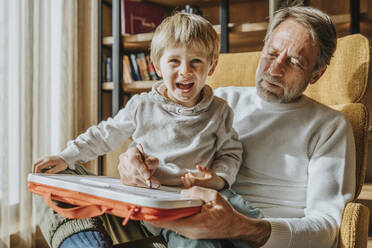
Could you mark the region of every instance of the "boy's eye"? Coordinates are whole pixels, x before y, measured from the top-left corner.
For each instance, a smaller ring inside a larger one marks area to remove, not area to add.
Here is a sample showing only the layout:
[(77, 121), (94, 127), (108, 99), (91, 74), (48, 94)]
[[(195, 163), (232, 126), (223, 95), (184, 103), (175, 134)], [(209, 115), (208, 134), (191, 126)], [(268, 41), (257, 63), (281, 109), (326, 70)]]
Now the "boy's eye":
[(171, 59), (167, 62), (172, 63), (177, 63), (180, 61), (177, 59)]
[(269, 51), (266, 53), (268, 57), (272, 58), (276, 57), (276, 54), (273, 52)]
[(193, 59), (192, 58), (191, 63), (200, 63), (203, 62), (199, 59)]

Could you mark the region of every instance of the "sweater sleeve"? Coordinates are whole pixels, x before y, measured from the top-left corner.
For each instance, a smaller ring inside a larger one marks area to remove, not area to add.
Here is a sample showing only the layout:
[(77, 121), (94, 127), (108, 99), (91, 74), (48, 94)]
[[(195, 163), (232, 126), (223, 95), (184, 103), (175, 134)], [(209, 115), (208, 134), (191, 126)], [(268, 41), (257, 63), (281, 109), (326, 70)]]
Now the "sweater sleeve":
[(98, 125), (91, 126), (87, 131), (81, 134), (74, 140), (68, 142), (66, 148), (59, 154), (67, 163), (70, 169), (75, 169), (74, 163), (77, 161), (88, 161), (96, 158), (97, 156), (105, 154), (113, 150), (118, 146), (123, 143), (129, 138), (130, 138), (135, 128), (135, 121), (134, 117), (137, 105), (137, 98), (134, 97), (126, 104), (125, 108), (121, 109), (113, 118), (109, 118), (105, 121), (100, 122)]
[(219, 176), (225, 179), (229, 186), (229, 187), (234, 183), (241, 164), (243, 150), (241, 142), (238, 139), (237, 133), (235, 131), (232, 126), (233, 118), (233, 112), (231, 108), (225, 103), (222, 108), (221, 119), (220, 117), (221, 122), (217, 131), (217, 141), (215, 159), (212, 166), (212, 170)]
[(306, 201), (305, 216), (302, 218), (268, 218), (272, 227), (272, 232), (268, 241), (263, 247), (337, 247), (339, 229), (341, 224), (343, 210), (347, 202), (353, 199), (355, 188), (355, 150), (354, 141), (351, 124), (345, 119), (337, 119), (331, 126), (327, 126), (314, 140), (314, 151), (311, 155), (308, 171), (307, 199)]

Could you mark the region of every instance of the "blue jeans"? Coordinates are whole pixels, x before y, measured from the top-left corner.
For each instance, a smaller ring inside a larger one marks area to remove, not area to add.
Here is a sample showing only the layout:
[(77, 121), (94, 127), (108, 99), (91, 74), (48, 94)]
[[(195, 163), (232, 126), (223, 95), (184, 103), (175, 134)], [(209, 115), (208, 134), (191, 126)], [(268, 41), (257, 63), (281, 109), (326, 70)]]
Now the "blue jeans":
[(113, 246), (112, 242), (110, 237), (100, 232), (96, 231), (83, 231), (72, 235), (62, 242), (62, 243), (59, 248), (75, 248), (79, 247), (90, 248), (109, 248)]
[[(244, 248), (250, 248), (249, 245), (239, 240), (233, 239), (210, 239), (192, 240), (184, 237), (172, 231), (166, 229), (162, 229), (161, 234), (167, 243), (168, 248), (176, 248), (180, 247), (187, 248), (225, 248), (229, 247)], [(264, 217), (260, 210), (252, 205), (251, 203), (245, 200), (239, 195), (229, 188), (220, 192), (220, 194), (226, 198), (235, 209), (246, 216), (254, 218), (262, 218)]]

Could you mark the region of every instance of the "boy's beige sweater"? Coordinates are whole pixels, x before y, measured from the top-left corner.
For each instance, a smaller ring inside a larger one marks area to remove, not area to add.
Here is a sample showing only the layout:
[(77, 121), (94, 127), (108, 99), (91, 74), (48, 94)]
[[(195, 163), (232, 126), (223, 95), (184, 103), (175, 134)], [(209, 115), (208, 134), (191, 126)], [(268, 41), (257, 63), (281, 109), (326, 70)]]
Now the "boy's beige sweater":
[(237, 135), (232, 127), (233, 113), (230, 107), (220, 98), (214, 96), (211, 88), (206, 85), (201, 92), (202, 98), (198, 104), (191, 108), (186, 108), (167, 99), (163, 94), (165, 87), (162, 81), (154, 85), (152, 92), (133, 96), (123, 109), (119, 111), (116, 116), (91, 127), (87, 131), (68, 143), (67, 148), (60, 154), (72, 170), (76, 161), (88, 161), (111, 151), (131, 137), (134, 144), (140, 143), (143, 147), (146, 154), (159, 159), (159, 166), (154, 175), (165, 185), (182, 185), (180, 177), (186, 173), (195, 171), (195, 166), (199, 164), (210, 168), (225, 180), (230, 186), (234, 182), (241, 162), (242, 146), (238, 140)]

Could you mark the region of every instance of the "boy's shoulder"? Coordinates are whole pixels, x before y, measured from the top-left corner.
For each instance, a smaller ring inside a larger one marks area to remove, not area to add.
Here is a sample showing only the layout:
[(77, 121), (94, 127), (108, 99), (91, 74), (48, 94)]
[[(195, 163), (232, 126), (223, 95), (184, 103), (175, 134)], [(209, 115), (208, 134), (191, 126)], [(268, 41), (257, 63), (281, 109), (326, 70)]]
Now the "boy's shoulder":
[(222, 107), (226, 105), (227, 107), (228, 105), (225, 99), (222, 98), (218, 96), (214, 95), (213, 96), (213, 104), (218, 105), (216, 106)]
[(147, 92), (143, 92), (143, 93), (132, 95), (128, 101), (125, 105), (125, 108), (134, 110), (141, 106), (141, 105), (148, 104), (151, 98), (149, 93)]
[(151, 99), (150, 92), (143, 92), (141, 93), (132, 95), (130, 99), (130, 101), (136, 102), (137, 103), (141, 103), (149, 101), (150, 97)]

